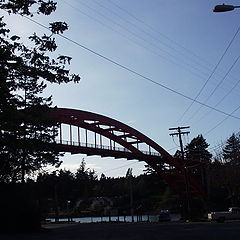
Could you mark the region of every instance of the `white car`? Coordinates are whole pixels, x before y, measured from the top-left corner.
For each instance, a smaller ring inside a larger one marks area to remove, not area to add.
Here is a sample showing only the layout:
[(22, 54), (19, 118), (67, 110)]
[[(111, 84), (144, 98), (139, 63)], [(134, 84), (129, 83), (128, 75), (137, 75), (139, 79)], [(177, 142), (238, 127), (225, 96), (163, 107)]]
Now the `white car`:
[(226, 220), (231, 220), (240, 219), (240, 208), (238, 207), (230, 207), (228, 211), (216, 212), (212, 212), (208, 214), (208, 220), (212, 221), (223, 222)]

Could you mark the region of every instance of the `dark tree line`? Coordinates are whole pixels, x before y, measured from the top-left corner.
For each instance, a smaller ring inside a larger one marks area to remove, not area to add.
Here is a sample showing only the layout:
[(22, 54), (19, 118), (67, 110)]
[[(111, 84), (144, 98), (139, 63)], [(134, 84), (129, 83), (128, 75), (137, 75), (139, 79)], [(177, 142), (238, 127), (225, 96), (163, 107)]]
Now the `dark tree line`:
[(239, 134), (232, 134), (226, 141), (226, 142), (220, 145), (217, 151), (213, 155), (207, 150), (209, 145), (203, 137), (204, 136), (200, 135), (195, 138), (186, 146), (185, 150), (185, 154), (186, 160), (198, 160), (200, 164), (197, 168), (192, 170), (202, 183), (208, 196), (206, 206), (206, 210), (225, 210), (232, 206), (240, 206), (240, 186), (239, 182), (240, 172), (240, 138)]
[(216, 209), (221, 209), (225, 208), (232, 206), (240, 206), (240, 185), (239, 181), (240, 173), (240, 138), (239, 134), (232, 134), (227, 140), (225, 144), (217, 151), (215, 156), (211, 165), (211, 187), (212, 207)]
[(71, 212), (71, 216), (108, 216), (111, 211), (115, 210), (121, 215), (127, 214), (130, 215), (131, 201), (131, 185), (132, 187), (132, 196), (133, 208), (135, 213), (157, 213), (162, 209), (179, 208), (179, 198), (171, 192), (163, 180), (156, 173), (148, 174), (144, 174), (136, 177), (131, 175), (131, 183), (129, 176), (114, 178), (107, 177), (103, 174), (98, 178), (96, 175), (94, 170), (86, 169), (84, 159), (79, 168), (75, 174), (67, 170), (61, 170), (50, 173), (39, 174), (36, 181), (30, 183), (36, 186), (44, 215), (44, 217), (49, 216), (56, 217), (61, 216), (65, 216)]
[[(50, 187), (46, 188), (43, 187), (44, 191), (51, 189), (41, 195), (45, 198), (52, 199), (56, 198), (56, 190), (57, 192), (59, 211), (63, 213), (66, 211), (66, 202), (70, 201), (72, 214), (76, 216), (91, 215), (100, 216), (108, 214), (107, 211), (115, 208), (119, 210), (119, 214), (130, 214), (130, 184), (128, 176), (119, 178), (108, 178), (102, 174), (99, 179), (93, 170), (86, 169), (84, 160), (75, 174), (69, 171), (63, 170), (49, 174), (38, 175), (37, 184)], [(208, 198), (205, 202), (195, 199), (194, 195), (191, 196), (191, 210), (196, 216), (210, 210), (224, 210), (231, 206), (240, 206), (240, 185), (238, 179), (240, 175), (240, 139), (239, 135), (233, 134), (222, 146), (218, 154), (213, 156), (208, 150), (209, 145), (201, 134), (193, 139), (185, 148), (185, 155), (186, 161), (194, 159), (198, 164), (188, 170), (192, 172), (200, 181), (208, 194)], [(131, 178), (133, 189), (133, 194), (134, 210), (145, 214), (152, 213), (157, 213), (162, 209), (169, 209), (173, 211), (181, 212), (184, 201), (169, 188), (161, 177), (148, 167), (146, 173), (136, 177)], [(55, 185), (47, 181), (55, 179)], [(52, 206), (52, 212), (56, 214), (56, 208)], [(109, 199), (107, 203), (104, 199)]]
[[(22, 41), (21, 37), (12, 34), (5, 21), (4, 17), (0, 17), (0, 180), (1, 186), (0, 211), (2, 216), (0, 220), (0, 225), (2, 229), (12, 231), (39, 227), (39, 223), (37, 205), (37, 200), (32, 190), (28, 185), (24, 185), (26, 174), (34, 173), (37, 170), (46, 165), (58, 166), (60, 163), (59, 158), (60, 154), (49, 145), (54, 141), (57, 131), (57, 122), (50, 121), (47, 117), (47, 112), (52, 103), (52, 96), (44, 97), (42, 94), (46, 88), (48, 83), (58, 84), (72, 82), (79, 82), (80, 78), (77, 74), (72, 74), (68, 68), (72, 57), (61, 55), (55, 58), (53, 53), (57, 50), (57, 44), (54, 35), (63, 32), (68, 29), (68, 25), (64, 22), (53, 22), (49, 24), (49, 32), (42, 35), (35, 33), (28, 37), (32, 44), (25, 45)], [(9, 0), (0, 2), (0, 11), (10, 14), (16, 14), (24, 16), (31, 17), (36, 14), (47, 16), (55, 11), (57, 4), (50, 0)], [(23, 186), (15, 186), (20, 180)], [(29, 222), (28, 226), (25, 221)]]

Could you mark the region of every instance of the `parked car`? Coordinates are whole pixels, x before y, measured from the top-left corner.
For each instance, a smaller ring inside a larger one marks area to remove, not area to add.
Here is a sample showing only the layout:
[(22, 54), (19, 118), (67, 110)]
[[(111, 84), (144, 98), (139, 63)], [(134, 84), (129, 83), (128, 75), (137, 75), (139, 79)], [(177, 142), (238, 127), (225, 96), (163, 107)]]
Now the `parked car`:
[(223, 222), (226, 220), (229, 220), (240, 219), (240, 208), (238, 207), (230, 207), (228, 211), (214, 212), (209, 213), (208, 216), (208, 220), (212, 221)]
[(161, 222), (171, 221), (170, 211), (168, 210), (161, 210), (159, 215), (158, 216), (158, 221)]

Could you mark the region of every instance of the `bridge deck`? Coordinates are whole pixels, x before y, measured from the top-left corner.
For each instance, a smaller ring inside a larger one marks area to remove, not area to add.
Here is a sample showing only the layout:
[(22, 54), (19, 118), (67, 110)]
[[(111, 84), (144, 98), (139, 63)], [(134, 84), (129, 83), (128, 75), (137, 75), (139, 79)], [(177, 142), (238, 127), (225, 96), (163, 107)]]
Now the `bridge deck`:
[(61, 151), (65, 152), (69, 152), (72, 154), (78, 154), (80, 153), (85, 154), (89, 156), (94, 155), (99, 155), (102, 157), (127, 158), (126, 159), (130, 160), (149, 161), (154, 161), (158, 162), (162, 161), (162, 157), (160, 153), (155, 152), (143, 151), (142, 150), (140, 154), (133, 153), (126, 148), (117, 147), (113, 146), (109, 146), (93, 144), (86, 143), (61, 140), (56, 140), (56, 141), (55, 145), (57, 149), (61, 149)]

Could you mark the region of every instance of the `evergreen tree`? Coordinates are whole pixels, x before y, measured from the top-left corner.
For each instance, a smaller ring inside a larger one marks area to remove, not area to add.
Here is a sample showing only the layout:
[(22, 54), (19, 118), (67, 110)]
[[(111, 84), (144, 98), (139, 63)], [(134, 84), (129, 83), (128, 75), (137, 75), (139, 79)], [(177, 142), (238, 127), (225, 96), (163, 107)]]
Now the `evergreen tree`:
[(205, 188), (206, 193), (209, 195), (210, 193), (210, 178), (209, 180), (210, 175), (209, 168), (211, 161), (212, 155), (207, 149), (209, 145), (203, 137), (202, 135), (198, 135), (196, 138), (192, 139), (192, 140), (185, 148), (186, 161), (190, 160), (199, 162), (201, 164), (197, 164), (194, 168), (188, 168), (187, 170), (188, 174), (190, 172), (200, 179), (202, 183)]
[[(30, 173), (48, 164), (55, 166), (59, 165), (59, 153), (53, 150), (49, 143), (52, 143), (57, 133), (57, 123), (49, 120), (47, 117), (47, 112), (52, 103), (52, 97), (42, 97), (41, 95), (46, 87), (46, 82), (55, 83), (59, 83), (78, 82), (80, 79), (78, 75), (72, 74), (65, 66), (70, 63), (71, 58), (67, 56), (60, 56), (55, 59), (48, 56), (58, 48), (54, 38), (54, 34), (63, 33), (69, 26), (63, 22), (58, 22), (50, 23), (51, 34), (47, 35), (39, 36), (35, 33), (28, 38), (32, 41), (32, 47), (29, 47), (22, 43), (20, 37), (11, 34), (2, 16), (0, 19), (0, 124), (0, 181), (5, 182), (15, 182), (20, 180), (24, 181), (25, 174)], [(10, 14), (19, 14), (30, 17), (35, 13), (45, 15), (49, 15), (56, 10), (56, 5), (53, 1), (35, 0), (28, 1), (20, 0), (11, 0), (0, 3), (0, 9), (3, 9)]]
[(223, 155), (225, 162), (234, 165), (239, 165), (240, 163), (240, 139), (238, 135), (237, 137), (234, 133), (227, 139), (225, 147), (223, 149)]
[(223, 160), (224, 163), (215, 171), (219, 174), (216, 177), (216, 181), (220, 182), (221, 186), (219, 187), (223, 188), (227, 192), (227, 196), (225, 201), (227, 201), (229, 205), (233, 206), (237, 205), (236, 206), (240, 204), (240, 186), (239, 182), (240, 170), (240, 140), (239, 136), (233, 133), (227, 140), (225, 146), (222, 150), (222, 154), (224, 161)]
[(197, 160), (203, 163), (210, 163), (210, 162), (212, 155), (207, 149), (209, 145), (203, 137), (202, 135), (199, 135), (191, 141), (185, 148), (186, 159), (193, 160)]

